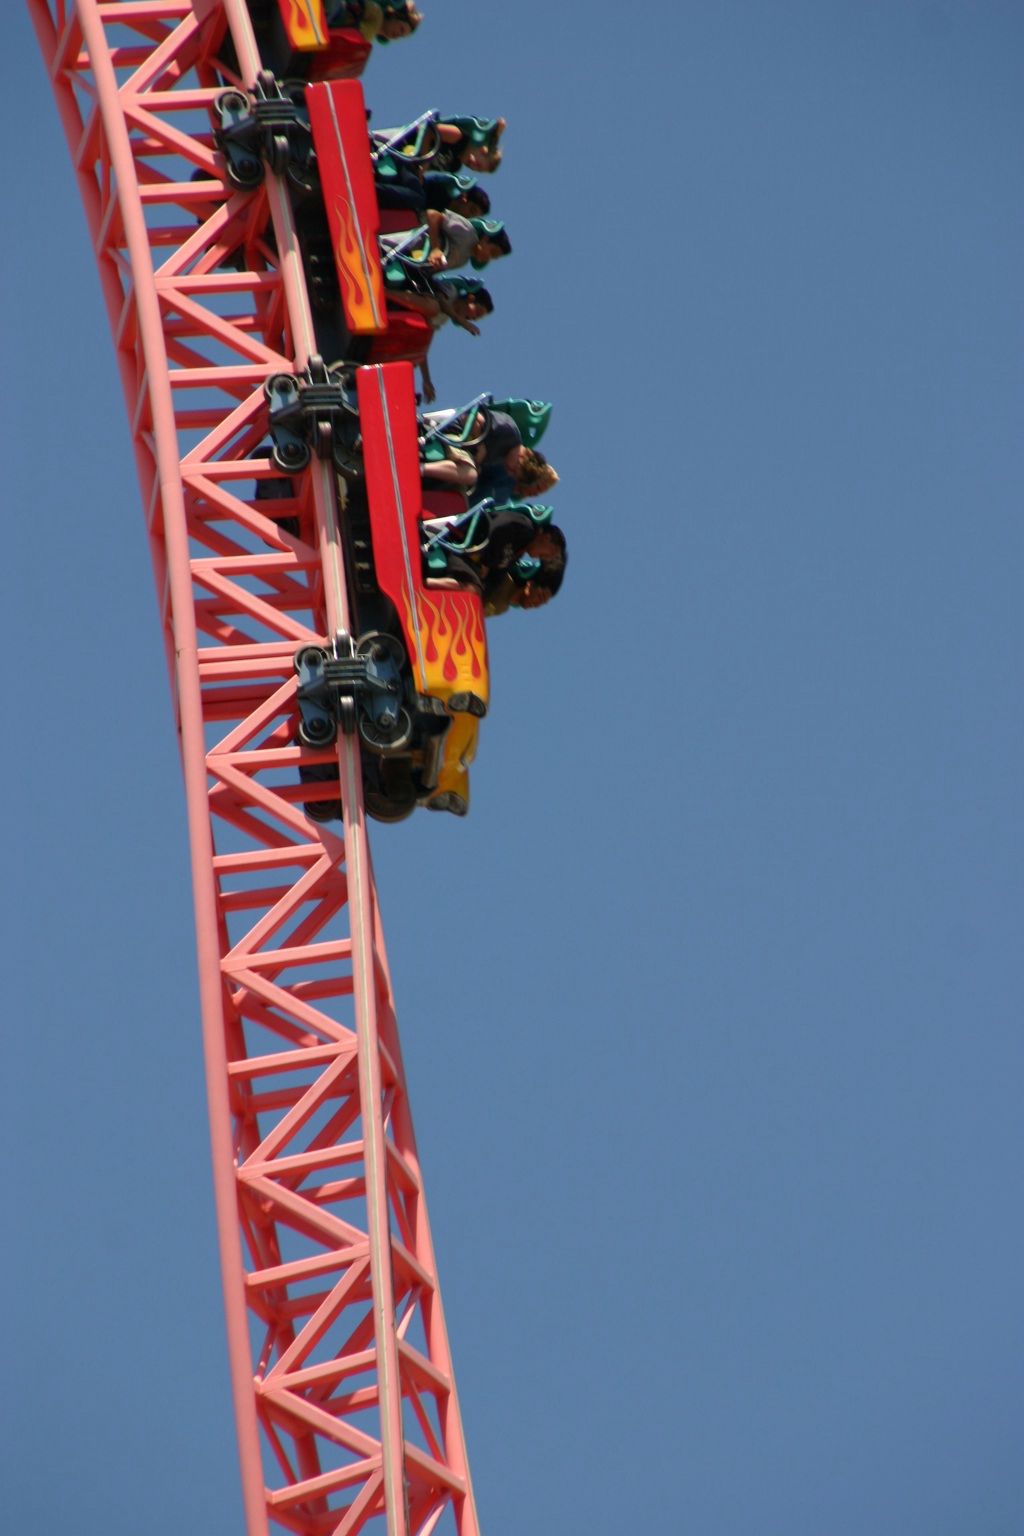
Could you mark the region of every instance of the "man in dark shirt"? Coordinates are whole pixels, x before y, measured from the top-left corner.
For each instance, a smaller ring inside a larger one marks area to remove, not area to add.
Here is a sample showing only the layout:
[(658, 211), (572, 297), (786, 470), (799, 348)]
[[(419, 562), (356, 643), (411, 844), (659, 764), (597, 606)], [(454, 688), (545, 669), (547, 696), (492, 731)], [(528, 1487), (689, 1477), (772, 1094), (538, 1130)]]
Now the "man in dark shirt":
[[(505, 612), (511, 607), (531, 609), (545, 605), (556, 595), (561, 586), (567, 561), (566, 537), (556, 525), (549, 525), (537, 531), (516, 561), (507, 570), (490, 572), (484, 584), (484, 610), (486, 616), (493, 617)], [(536, 565), (536, 570), (529, 569), (530, 561)]]
[(464, 174), (428, 171), (423, 176), (426, 207), (440, 212), (451, 211), (470, 219), (487, 217), (491, 211), (490, 197), (474, 178)]
[(401, 155), (386, 157), (377, 167), (375, 173), (375, 189), (379, 208), (390, 210), (405, 210), (423, 222), (428, 211), (457, 214), (466, 219), (485, 219), (491, 212), (490, 198), (474, 178), (464, 173), (428, 172), (423, 175), (417, 166), (403, 164)]
[[(544, 515), (543, 509), (532, 510), (514, 503), (479, 513), (477, 526), (470, 524), (472, 543), (467, 549), (452, 549), (459, 541), (459, 529), (464, 519), (442, 519), (424, 523), (425, 553), (444, 539), (445, 574), (476, 588), (482, 594), (487, 615), (503, 613), (510, 607), (532, 608), (541, 606), (558, 592), (567, 560), (565, 535), (555, 525), (538, 526), (537, 518)], [(443, 537), (450, 530), (451, 539)]]

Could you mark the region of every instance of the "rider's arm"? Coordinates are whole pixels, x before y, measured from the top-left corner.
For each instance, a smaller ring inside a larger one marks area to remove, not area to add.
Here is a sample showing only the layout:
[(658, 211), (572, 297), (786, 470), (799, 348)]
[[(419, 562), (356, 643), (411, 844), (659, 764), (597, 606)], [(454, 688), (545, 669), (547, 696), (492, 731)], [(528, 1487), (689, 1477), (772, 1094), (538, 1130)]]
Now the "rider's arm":
[(438, 300), (432, 296), (402, 289), (404, 290), (388, 290), (388, 301), (406, 308), (414, 310), (431, 320), (435, 319), (441, 312), (442, 307)]
[(421, 474), (435, 483), (469, 490), (475, 485), (478, 471), (467, 453), (456, 451), (454, 455), (441, 460), (421, 462)]
[(430, 372), (428, 360), (425, 356), (419, 365), (424, 399), (428, 404), (433, 402), (436, 398), (436, 392)]
[(439, 268), (446, 266), (443, 241), (444, 227), (444, 215), (439, 211), (427, 209), (426, 214), (430, 248), (429, 262), (432, 267)]

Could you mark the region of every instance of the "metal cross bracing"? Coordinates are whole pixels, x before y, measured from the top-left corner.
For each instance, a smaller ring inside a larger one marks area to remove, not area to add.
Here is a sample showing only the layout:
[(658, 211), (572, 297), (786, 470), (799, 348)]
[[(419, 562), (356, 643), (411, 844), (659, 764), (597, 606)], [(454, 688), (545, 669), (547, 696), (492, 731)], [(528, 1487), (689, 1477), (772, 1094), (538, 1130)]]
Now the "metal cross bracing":
[[(252, 84), (260, 65), (244, 0), (28, 0), (67, 134), (97, 258), (125, 392), (150, 541), (186, 783), (214, 1176), (233, 1389), (248, 1536), (283, 1530), (306, 1535), (479, 1536), (364, 823), (358, 752), (350, 735), (316, 757), (295, 745), (295, 650), (349, 628), (335, 473), (320, 459), (289, 483), (269, 457), (263, 380), (304, 367), (313, 347), (310, 313), (288, 196), (276, 175), (246, 193), (231, 189), (214, 146), (210, 106), (224, 86)], [(342, 837), (309, 821), (301, 804), (339, 790), (299, 783), (299, 758), (338, 764), (344, 815)]]

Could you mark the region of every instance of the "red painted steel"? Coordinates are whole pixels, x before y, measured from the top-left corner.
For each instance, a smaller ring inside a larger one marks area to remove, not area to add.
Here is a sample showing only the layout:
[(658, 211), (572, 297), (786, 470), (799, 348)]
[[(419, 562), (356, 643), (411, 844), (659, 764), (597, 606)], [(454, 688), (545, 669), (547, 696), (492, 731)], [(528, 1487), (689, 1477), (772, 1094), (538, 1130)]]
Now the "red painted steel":
[(311, 78), (324, 80), (354, 78), (362, 75), (372, 50), (372, 45), (354, 28), (332, 28), (329, 32), (329, 41), (326, 50), (308, 56)]
[(385, 298), (379, 248), (380, 217), (376, 199), (364, 98), (361, 86), (356, 81), (333, 81), (310, 85), (305, 94), (347, 329), (351, 335), (378, 335), (386, 329)]
[[(309, 822), (300, 807), (311, 791), (299, 783), (293, 655), (302, 643), (323, 643), (349, 626), (334, 474), (321, 460), (286, 486), (268, 454), (263, 379), (302, 367), (312, 348), (311, 321), (287, 194), (277, 177), (244, 194), (229, 186), (211, 132), (211, 104), (223, 85), (249, 86), (260, 68), (244, 0), (28, 0), (56, 94), (92, 234), (127, 404), (149, 535), (186, 783), (214, 1176), (231, 1367), (248, 1536), (282, 1530), (308, 1536), (479, 1534), (363, 820), (358, 752), (345, 736), (336, 750), (345, 818), (343, 838)], [(238, 70), (216, 57), (228, 26)], [(225, 264), (243, 251), (244, 271)]]
[(387, 305), (387, 328), (384, 334), (374, 338), (369, 349), (369, 362), (376, 364), (392, 361), (409, 361), (420, 366), (425, 361), (435, 333), (429, 321), (416, 311), (401, 307), (399, 299)]

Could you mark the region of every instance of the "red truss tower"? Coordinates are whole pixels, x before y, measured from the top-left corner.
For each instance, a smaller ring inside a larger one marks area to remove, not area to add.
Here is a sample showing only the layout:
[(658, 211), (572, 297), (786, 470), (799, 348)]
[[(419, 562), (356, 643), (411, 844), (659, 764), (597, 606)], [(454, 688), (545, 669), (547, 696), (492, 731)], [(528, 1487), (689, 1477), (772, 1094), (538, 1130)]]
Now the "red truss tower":
[[(271, 170), (254, 190), (232, 189), (214, 145), (210, 109), (225, 85), (249, 88), (262, 67), (244, 0), (28, 0), (65, 129), (97, 258), (128, 410), (152, 556), (186, 785), (216, 1205), (248, 1536), (286, 1530), (304, 1536), (479, 1535), (366, 834), (358, 750), (351, 734), (337, 737), (344, 834), (338, 836), (306, 818), (295, 740), (296, 649), (350, 629), (334, 471), (321, 459), (287, 482), (266, 452), (266, 378), (303, 369), (316, 346), (287, 190)], [(238, 249), (246, 251), (245, 270), (230, 266)]]

